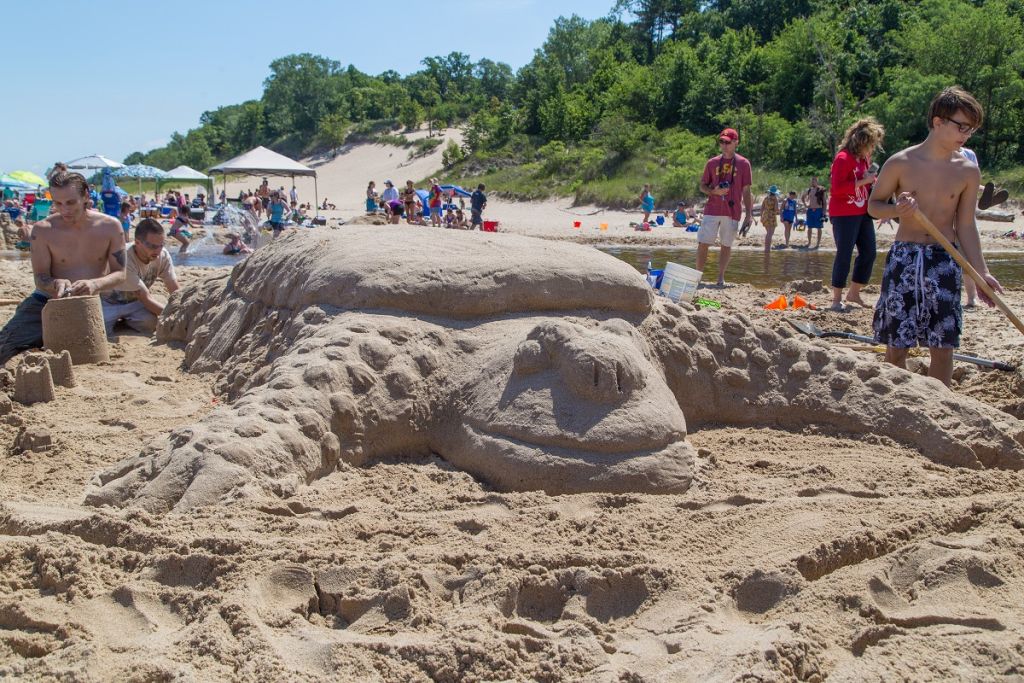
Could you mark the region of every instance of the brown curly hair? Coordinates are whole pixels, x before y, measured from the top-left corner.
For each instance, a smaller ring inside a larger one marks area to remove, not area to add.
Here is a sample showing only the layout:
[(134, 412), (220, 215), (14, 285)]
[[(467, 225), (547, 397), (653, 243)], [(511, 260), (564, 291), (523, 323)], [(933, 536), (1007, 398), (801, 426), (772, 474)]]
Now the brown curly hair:
[(885, 135), (885, 130), (881, 123), (873, 117), (865, 117), (852, 124), (845, 132), (839, 147), (839, 151), (845, 150), (855, 156), (867, 156), (880, 148)]

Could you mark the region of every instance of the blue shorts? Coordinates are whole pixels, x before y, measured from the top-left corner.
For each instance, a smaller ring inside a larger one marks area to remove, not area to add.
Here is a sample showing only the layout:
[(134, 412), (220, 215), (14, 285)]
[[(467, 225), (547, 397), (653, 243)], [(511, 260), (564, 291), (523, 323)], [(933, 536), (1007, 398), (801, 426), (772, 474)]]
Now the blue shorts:
[(823, 229), (823, 208), (818, 208), (816, 209), (808, 209), (806, 215), (806, 227), (813, 229)]
[(796, 216), (795, 212), (787, 212), (783, 211), (781, 215), (781, 219), (783, 222), (787, 222), (791, 223), (794, 222)]

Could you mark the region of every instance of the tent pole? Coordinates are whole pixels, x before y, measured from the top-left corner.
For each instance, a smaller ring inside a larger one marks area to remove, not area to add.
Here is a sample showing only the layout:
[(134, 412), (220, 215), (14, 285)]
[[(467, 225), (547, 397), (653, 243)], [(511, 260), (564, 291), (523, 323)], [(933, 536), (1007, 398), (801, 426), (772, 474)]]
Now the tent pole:
[(319, 206), (320, 208), (318, 197), (318, 182), (317, 177), (318, 176), (314, 175), (314, 183), (315, 201), (314, 216), (318, 216)]

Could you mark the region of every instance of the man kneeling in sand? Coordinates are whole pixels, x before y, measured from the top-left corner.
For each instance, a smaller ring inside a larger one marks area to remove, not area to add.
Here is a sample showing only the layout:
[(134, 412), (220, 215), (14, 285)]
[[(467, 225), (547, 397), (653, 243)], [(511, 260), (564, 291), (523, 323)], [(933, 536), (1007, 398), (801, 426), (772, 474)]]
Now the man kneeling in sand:
[(42, 310), (49, 298), (73, 295), (92, 295), (121, 284), (125, 276), (125, 255), (124, 234), (118, 219), (89, 209), (88, 183), (81, 174), (69, 172), (65, 164), (57, 163), (49, 177), (53, 211), (47, 218), (33, 225), (30, 240), (31, 260), (36, 290), (19, 305), (10, 321), (0, 332), (0, 364), (5, 363), (20, 351), (43, 347)]
[[(939, 246), (916, 217), (918, 208), (952, 243), (959, 243), (963, 255), (996, 292), (1002, 290), (997, 280), (989, 274), (981, 251), (975, 213), (980, 174), (977, 166), (955, 152), (962, 147), (983, 122), (983, 109), (976, 99), (956, 86), (941, 91), (931, 102), (927, 120), (929, 134), (924, 142), (895, 154), (886, 161), (872, 191), (868, 207), (870, 215), (880, 219), (900, 218), (895, 240), (886, 259), (881, 291), (874, 315), (875, 340), (887, 345), (886, 360), (904, 368), (909, 348), (924, 344), (930, 352), (929, 376), (951, 384), (954, 351), (959, 345), (962, 323), (961, 296), (962, 270), (952, 256)], [(979, 291), (979, 295), (990, 307), (994, 304)], [(898, 193), (896, 204), (889, 204), (889, 198)]]
[(135, 227), (134, 242), (127, 250), (125, 281), (101, 297), (107, 336), (112, 335), (115, 324), (122, 321), (136, 331), (151, 334), (155, 331), (158, 317), (166, 304), (152, 297), (150, 289), (159, 276), (169, 294), (175, 292), (179, 287), (171, 258), (164, 246), (165, 236), (163, 228), (159, 222), (153, 219), (144, 219)]

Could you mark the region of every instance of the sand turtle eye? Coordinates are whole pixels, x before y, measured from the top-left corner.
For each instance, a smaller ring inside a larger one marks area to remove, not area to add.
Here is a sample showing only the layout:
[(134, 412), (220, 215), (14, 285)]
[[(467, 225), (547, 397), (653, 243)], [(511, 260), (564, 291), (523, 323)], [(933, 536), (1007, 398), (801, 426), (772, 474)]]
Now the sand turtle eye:
[(521, 342), (516, 351), (514, 359), (514, 372), (523, 375), (535, 373), (549, 366), (550, 364), (550, 359), (538, 340), (531, 339)]

